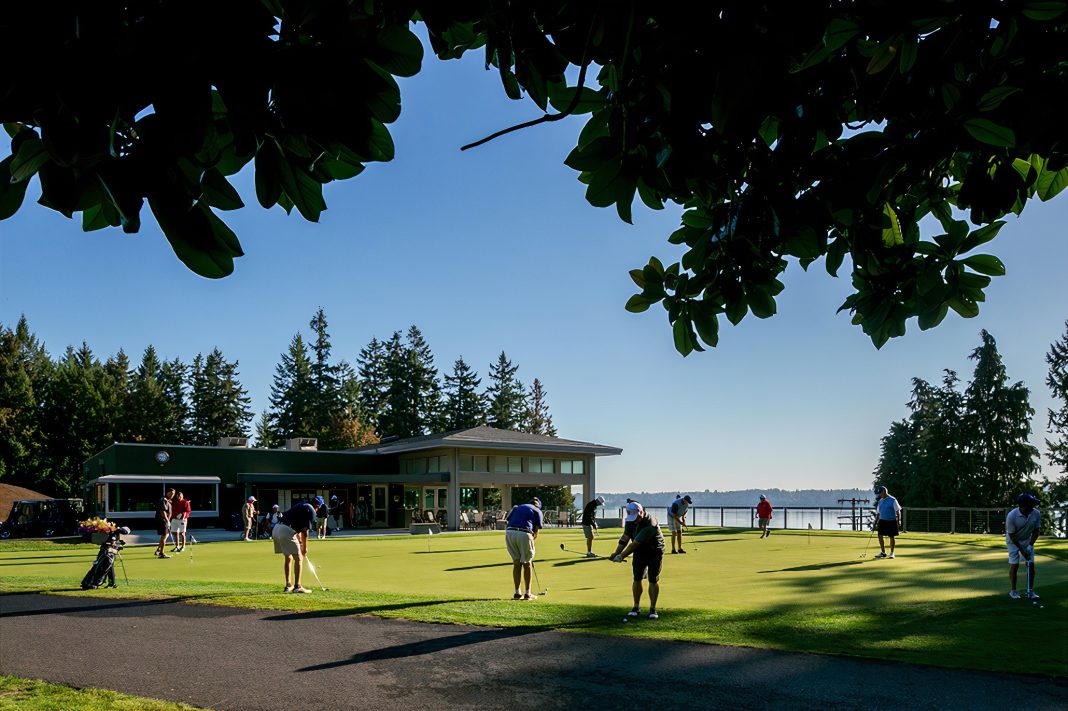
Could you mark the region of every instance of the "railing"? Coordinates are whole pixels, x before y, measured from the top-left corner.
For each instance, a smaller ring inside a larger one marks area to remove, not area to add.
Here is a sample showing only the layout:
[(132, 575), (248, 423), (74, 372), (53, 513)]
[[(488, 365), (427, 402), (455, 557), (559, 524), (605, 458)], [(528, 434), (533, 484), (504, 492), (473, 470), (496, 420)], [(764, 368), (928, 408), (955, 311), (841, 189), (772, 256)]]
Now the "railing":
[[(1010, 508), (969, 508), (957, 507), (935, 508), (907, 508), (902, 509), (902, 522), (904, 530), (918, 532), (1004, 535), (1005, 518)], [(870, 531), (875, 511), (870, 507), (782, 507), (774, 510), (770, 525), (772, 529)], [(758, 523), (755, 506), (692, 507), (687, 512), (687, 520), (690, 525), (735, 528), (756, 528)], [(1058, 508), (1043, 511), (1045, 521), (1044, 534), (1060, 538), (1068, 537), (1068, 509)], [(646, 509), (664, 525), (667, 520), (667, 507), (650, 507)], [(624, 508), (601, 511), (601, 519), (611, 519), (614, 512), (619, 519), (624, 518)]]

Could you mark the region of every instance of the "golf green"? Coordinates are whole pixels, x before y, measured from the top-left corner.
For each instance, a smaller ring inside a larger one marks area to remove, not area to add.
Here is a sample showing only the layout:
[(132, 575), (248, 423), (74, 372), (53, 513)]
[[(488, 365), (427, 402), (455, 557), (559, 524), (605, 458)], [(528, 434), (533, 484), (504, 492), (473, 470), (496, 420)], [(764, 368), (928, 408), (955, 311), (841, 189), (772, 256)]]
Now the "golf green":
[[(118, 569), (119, 591), (93, 591), (84, 594), (182, 598), (186, 601), (268, 608), (334, 610), (339, 614), (371, 614), (431, 621), (511, 626), (520, 625), (668, 639), (834, 653), (1002, 671), (1005, 658), (1035, 657), (1023, 671), (1068, 677), (1068, 542), (1043, 539), (1038, 545), (1036, 590), (1043, 595), (1038, 604), (1008, 598), (1007, 557), (1001, 539), (988, 536), (906, 535), (898, 539), (897, 559), (874, 559), (875, 541), (863, 556), (867, 535), (833, 532), (778, 531), (764, 540), (754, 531), (704, 528), (687, 531), (685, 555), (666, 555), (661, 579), (660, 620), (622, 626), (622, 616), (631, 606), (631, 566), (585, 556), (580, 529), (545, 530), (537, 542), (535, 592), (547, 592), (534, 602), (513, 602), (510, 564), (499, 532), (450, 533), (439, 536), (354, 537), (309, 541), (309, 556), (327, 593), (307, 571), (303, 583), (316, 591), (306, 596), (282, 594), (282, 562), (269, 541), (201, 543), (167, 560), (154, 559), (151, 546), (128, 547), (124, 555), (129, 587)], [(96, 547), (85, 545), (32, 546), (11, 542), (0, 545), (0, 590), (72, 591), (90, 566)], [(605, 555), (614, 548), (615, 532), (603, 531), (593, 550)]]

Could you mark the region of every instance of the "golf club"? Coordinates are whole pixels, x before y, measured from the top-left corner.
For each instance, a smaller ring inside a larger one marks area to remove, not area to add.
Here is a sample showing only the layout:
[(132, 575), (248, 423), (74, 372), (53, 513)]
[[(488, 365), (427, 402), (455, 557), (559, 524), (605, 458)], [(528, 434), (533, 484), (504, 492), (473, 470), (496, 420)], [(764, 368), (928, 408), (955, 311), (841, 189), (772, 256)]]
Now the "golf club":
[(874, 536), (876, 528), (873, 524), (872, 530), (866, 545), (864, 551), (860, 557), (861, 558), (866, 558), (867, 551)]
[(129, 582), (121, 552), (118, 552), (117, 555), (118, 558), (123, 571), (124, 577), (127, 587), (129, 587)]
[[(198, 543), (194, 535), (190, 531), (187, 535), (187, 545), (194, 545)], [(193, 553), (191, 547), (189, 555), (189, 561), (192, 565), (193, 561)]]
[(561, 543), (559, 548), (563, 551), (586, 557), (586, 553), (579, 551), (572, 550), (565, 547), (565, 544)]
[(542, 588), (536, 567), (533, 561), (531, 561), (531, 568), (532, 568), (537, 586), (541, 591), (537, 594), (543, 596), (548, 594), (548, 588)]
[(317, 573), (316, 569), (309, 557), (305, 557), (308, 567), (311, 572), (316, 579), (322, 591), (326, 591), (327, 589), (323, 585)]
[(1033, 592), (1034, 576), (1034, 554), (1032, 553), (1031, 557), (1027, 559), (1027, 592), (1026, 596), (1030, 598)]

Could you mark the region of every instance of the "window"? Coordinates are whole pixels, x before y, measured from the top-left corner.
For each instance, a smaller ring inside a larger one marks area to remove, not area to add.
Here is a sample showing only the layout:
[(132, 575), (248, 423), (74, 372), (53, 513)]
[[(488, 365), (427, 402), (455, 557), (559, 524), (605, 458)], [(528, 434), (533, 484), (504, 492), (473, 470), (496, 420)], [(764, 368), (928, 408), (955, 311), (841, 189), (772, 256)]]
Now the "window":
[[(217, 484), (178, 483), (168, 484), (165, 488), (172, 487), (177, 491), (182, 491), (185, 497), (190, 503), (193, 512), (202, 511), (217, 512)], [(265, 505), (260, 501), (259, 505), (261, 509)], [(271, 504), (277, 501), (270, 501)], [(277, 496), (277, 492), (273, 493)]]
[(554, 472), (554, 460), (549, 458), (529, 458), (529, 471), (533, 472), (553, 474)]
[(427, 473), (427, 459), (423, 458), (417, 458), (415, 459), (410, 459), (405, 461), (405, 474), (423, 474)]
[(498, 456), (494, 458), (495, 462), (494, 470), (497, 472), (504, 472), (515, 473), (522, 472), (522, 457), (510, 457)]
[(488, 456), (479, 456), (465, 455), (460, 457), (460, 467), (462, 471), (477, 472), (489, 472), (488, 460)]
[(584, 464), (583, 460), (561, 460), (561, 474), (576, 474), (580, 475), (584, 473)]
[(156, 504), (164, 494), (164, 489), (160, 483), (147, 483), (123, 482), (109, 484), (109, 500), (111, 512), (154, 512)]
[(427, 471), (430, 473), (448, 472), (449, 469), (446, 456), (438, 456), (436, 457), (429, 457), (427, 460)]
[(412, 487), (405, 487), (404, 492), (404, 507), (410, 509), (419, 508), (419, 489)]
[(460, 505), (462, 510), (479, 510), (479, 488), (460, 487)]

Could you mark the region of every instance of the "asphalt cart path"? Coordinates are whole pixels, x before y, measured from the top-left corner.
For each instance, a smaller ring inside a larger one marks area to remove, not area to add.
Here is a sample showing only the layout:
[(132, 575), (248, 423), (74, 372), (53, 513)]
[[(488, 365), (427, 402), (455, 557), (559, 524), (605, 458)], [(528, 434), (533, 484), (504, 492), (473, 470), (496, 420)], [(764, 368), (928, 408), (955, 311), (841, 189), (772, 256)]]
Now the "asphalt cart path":
[(165, 603), (20, 594), (0, 595), (0, 673), (184, 702), (213, 709), (235, 710), (289, 707), (315, 710), (425, 708), (458, 709), (569, 709), (625, 705), (656, 706), (671, 688), (683, 707), (697, 709), (743, 708), (757, 705), (771, 709), (1004, 709), (1022, 705), (1033, 711), (1066, 708), (1068, 682), (1032, 677), (972, 672), (808, 654), (562, 633), (536, 628), (505, 629), (419, 623), (318, 612), (298, 613)]

